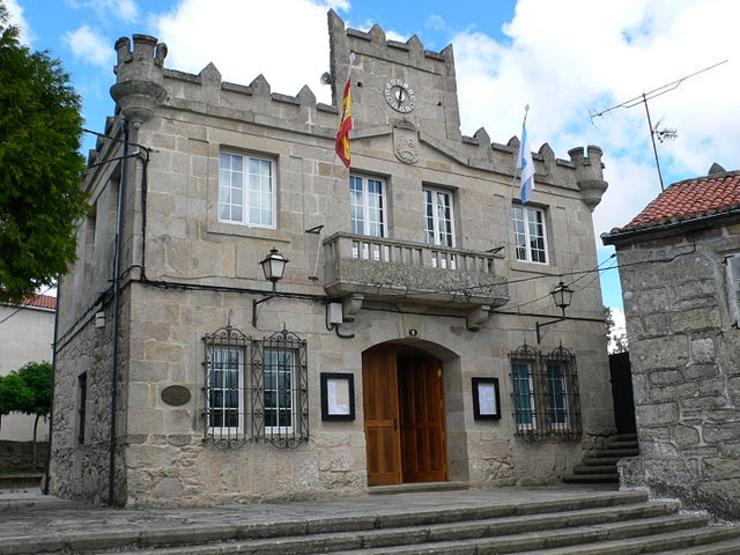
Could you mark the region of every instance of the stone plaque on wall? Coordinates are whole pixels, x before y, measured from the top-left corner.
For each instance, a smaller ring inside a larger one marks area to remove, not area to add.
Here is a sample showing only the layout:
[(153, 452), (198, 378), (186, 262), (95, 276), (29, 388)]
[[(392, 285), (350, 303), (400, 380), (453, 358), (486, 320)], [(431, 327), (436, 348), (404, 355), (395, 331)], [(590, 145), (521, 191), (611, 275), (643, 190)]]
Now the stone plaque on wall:
[(162, 391), (161, 396), (162, 400), (167, 404), (171, 406), (182, 406), (189, 402), (191, 395), (189, 389), (180, 385), (173, 385), (167, 387)]

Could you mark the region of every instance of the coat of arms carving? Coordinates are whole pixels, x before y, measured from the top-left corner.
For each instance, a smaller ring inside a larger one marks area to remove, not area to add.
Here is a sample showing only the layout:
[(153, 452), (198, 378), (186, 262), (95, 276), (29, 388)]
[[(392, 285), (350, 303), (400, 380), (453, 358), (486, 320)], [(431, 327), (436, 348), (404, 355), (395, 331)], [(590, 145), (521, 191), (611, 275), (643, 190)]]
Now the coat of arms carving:
[(419, 158), (418, 135), (415, 126), (407, 121), (401, 121), (393, 127), (393, 136), (394, 154), (400, 161), (409, 164), (414, 164), (418, 162)]

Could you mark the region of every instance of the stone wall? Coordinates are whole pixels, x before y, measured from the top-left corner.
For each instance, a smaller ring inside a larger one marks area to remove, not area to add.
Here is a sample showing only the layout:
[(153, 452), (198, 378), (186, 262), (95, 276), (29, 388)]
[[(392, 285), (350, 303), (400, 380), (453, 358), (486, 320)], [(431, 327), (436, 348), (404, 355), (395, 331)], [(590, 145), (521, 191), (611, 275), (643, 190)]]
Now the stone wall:
[[(33, 443), (25, 441), (10, 441), (2, 440), (0, 443), (0, 469), (28, 469), (33, 468)], [(39, 441), (36, 446), (37, 454), (37, 461), (36, 468), (45, 468), (48, 453), (48, 441)]]
[[(740, 250), (740, 223), (711, 230), (653, 239), (647, 238), (628, 246), (618, 246), (619, 263), (624, 266), (620, 271), (630, 349), (638, 431), (641, 454), (637, 459), (621, 461), (622, 481), (626, 486), (649, 486), (656, 494), (678, 496), (691, 506), (707, 508), (719, 515), (735, 519), (740, 518), (740, 334), (733, 326), (729, 310), (724, 255)], [(647, 262), (675, 257), (671, 262)]]
[[(102, 328), (95, 328), (93, 314), (70, 334), (61, 336), (58, 349), (54, 397), (52, 452), (50, 468), (50, 492), (60, 497), (82, 499), (98, 503), (106, 502), (109, 482), (111, 370), (113, 316), (112, 303), (106, 303), (104, 310), (107, 324)], [(121, 457), (125, 435), (124, 420), (120, 408), (127, 405), (127, 345), (128, 327), (124, 327), (122, 335), (120, 353), (118, 405), (119, 409), (118, 428), (119, 447), (116, 468), (118, 476), (115, 496), (118, 500), (125, 495), (124, 469)], [(87, 375), (87, 395), (84, 444), (78, 443), (80, 400), (78, 378), (85, 371)], [(128, 294), (125, 290), (122, 299), (122, 319), (126, 318), (129, 311), (127, 302)]]
[[(262, 500), (274, 498), (298, 498), (362, 491), (366, 488), (365, 441), (363, 425), (362, 352), (376, 344), (392, 341), (419, 348), (443, 360), (448, 441), (449, 478), (477, 485), (529, 485), (553, 483), (580, 461), (584, 449), (613, 429), (611, 411), (604, 407), (608, 385), (602, 351), (588, 347), (605, 342), (601, 328), (588, 323), (569, 323), (556, 336), (577, 353), (585, 435), (578, 440), (529, 442), (514, 437), (508, 352), (519, 345), (526, 324), (514, 316), (493, 316), (478, 333), (467, 331), (464, 317), (401, 313), (384, 310), (363, 310), (356, 318), (353, 339), (341, 339), (323, 327), (324, 307), (319, 301), (277, 298), (260, 307), (259, 328), (251, 328), (252, 296), (238, 293), (165, 289), (139, 284), (132, 286), (132, 311), (128, 397), (125, 446), (127, 504), (198, 504), (238, 500)], [(248, 444), (226, 449), (204, 441), (204, 335), (229, 323), (256, 339), (288, 325), (290, 330), (307, 340), (310, 440), (296, 449), (282, 449), (266, 444)], [(321, 422), (319, 380), (321, 372), (352, 372), (355, 377), (356, 418), (354, 422)], [(502, 420), (486, 422), (473, 420), (471, 377), (498, 377), (501, 389)], [(192, 393), (189, 403), (179, 407), (167, 406), (160, 397), (164, 388), (171, 385), (184, 385)], [(553, 348), (550, 338), (543, 349)]]

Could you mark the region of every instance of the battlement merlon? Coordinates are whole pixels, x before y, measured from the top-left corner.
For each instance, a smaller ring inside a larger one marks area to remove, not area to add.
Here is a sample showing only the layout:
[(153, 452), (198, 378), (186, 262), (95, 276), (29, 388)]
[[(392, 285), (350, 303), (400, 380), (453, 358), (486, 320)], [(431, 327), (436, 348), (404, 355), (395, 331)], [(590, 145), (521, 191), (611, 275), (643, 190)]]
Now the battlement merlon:
[(162, 85), (163, 77), (163, 63), (167, 53), (167, 47), (165, 43), (160, 43), (157, 38), (147, 35), (133, 34), (133, 50), (128, 37), (122, 37), (117, 40), (114, 47), (117, 53), (117, 65), (113, 68), (117, 78), (116, 84), (111, 87), (110, 93), (119, 106), (126, 120), (136, 128), (154, 114), (154, 110), (166, 97), (166, 91)]

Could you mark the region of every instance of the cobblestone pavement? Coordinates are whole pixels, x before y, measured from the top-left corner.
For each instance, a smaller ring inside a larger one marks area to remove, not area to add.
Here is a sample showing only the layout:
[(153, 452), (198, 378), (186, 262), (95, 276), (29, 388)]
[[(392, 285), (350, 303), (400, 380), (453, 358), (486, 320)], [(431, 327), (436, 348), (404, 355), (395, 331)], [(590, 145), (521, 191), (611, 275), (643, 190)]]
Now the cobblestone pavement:
[(443, 508), (448, 509), (490, 506), (493, 502), (505, 505), (564, 499), (586, 495), (596, 496), (615, 492), (615, 486), (560, 486), (529, 488), (501, 488), (333, 497), (310, 501), (274, 502), (223, 505), (198, 508), (146, 508), (114, 509), (89, 505), (31, 493), (0, 495), (0, 544), (4, 539), (38, 535), (38, 530), (43, 530), (45, 535), (62, 535), (93, 531), (97, 533), (134, 531), (175, 528), (184, 526), (235, 525), (270, 523), (341, 516), (366, 515), (380, 512), (405, 514)]

